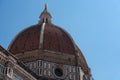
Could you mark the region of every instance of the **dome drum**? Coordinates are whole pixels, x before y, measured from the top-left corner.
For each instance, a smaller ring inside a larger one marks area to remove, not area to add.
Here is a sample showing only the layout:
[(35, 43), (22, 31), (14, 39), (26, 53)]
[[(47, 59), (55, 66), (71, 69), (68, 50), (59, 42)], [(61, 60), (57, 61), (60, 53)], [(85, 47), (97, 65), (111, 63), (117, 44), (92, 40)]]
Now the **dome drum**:
[[(16, 54), (16, 57), (18, 57), (18, 59), (25, 63), (38, 60), (42, 60), (46, 61), (53, 62), (61, 64), (76, 65), (74, 62), (75, 62), (75, 55), (68, 54), (57, 52), (45, 50), (44, 51), (42, 50), (33, 50), (35, 51), (30, 51), (22, 53)], [(66, 57), (63, 57), (64, 56)]]

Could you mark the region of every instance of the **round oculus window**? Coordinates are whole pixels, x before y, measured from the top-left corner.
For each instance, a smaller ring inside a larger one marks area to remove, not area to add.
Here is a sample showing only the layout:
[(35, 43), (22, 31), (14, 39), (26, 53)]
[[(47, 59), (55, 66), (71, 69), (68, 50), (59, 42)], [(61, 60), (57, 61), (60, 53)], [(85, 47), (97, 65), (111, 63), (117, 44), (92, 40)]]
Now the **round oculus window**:
[(59, 77), (60, 77), (64, 74), (63, 73), (62, 69), (58, 68), (55, 69), (55, 74)]

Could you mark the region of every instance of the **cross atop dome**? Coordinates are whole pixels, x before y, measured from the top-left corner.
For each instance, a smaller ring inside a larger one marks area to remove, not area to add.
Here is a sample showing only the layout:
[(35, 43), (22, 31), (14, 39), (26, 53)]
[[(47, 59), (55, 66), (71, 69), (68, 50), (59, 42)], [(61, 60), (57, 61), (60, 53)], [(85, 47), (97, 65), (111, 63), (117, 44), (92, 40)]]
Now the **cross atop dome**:
[(51, 14), (47, 11), (47, 4), (45, 4), (44, 7), (44, 9), (39, 18), (40, 18), (39, 24), (40, 23), (51, 23), (51, 18), (52, 18)]
[(45, 11), (47, 11), (47, 3), (45, 3), (44, 8)]

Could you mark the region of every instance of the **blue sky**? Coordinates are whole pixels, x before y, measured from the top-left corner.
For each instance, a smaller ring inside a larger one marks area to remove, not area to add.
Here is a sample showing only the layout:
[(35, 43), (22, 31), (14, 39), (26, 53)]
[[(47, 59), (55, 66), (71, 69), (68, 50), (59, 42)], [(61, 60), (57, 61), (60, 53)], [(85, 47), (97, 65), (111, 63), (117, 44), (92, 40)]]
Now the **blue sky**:
[(10, 43), (19, 32), (24, 29), (30, 26), (38, 23), (40, 13), (43, 11), (44, 5), (46, 2), (48, 5), (48, 9), (52, 16), (52, 23), (53, 23), (59, 26), (67, 31), (72, 37), (83, 53), (86, 59), (88, 64), (91, 69), (94, 80), (120, 80), (120, 62), (119, 64), (120, 58), (120, 1), (118, 0), (0, 0), (0, 45), (7, 49)]

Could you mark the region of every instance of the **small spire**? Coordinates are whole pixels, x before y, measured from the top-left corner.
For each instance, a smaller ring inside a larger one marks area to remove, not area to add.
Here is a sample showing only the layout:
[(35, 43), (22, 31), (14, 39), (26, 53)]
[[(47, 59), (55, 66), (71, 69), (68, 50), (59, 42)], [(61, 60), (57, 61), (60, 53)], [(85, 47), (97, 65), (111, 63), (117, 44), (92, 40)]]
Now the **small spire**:
[(40, 19), (39, 23), (43, 23), (43, 22), (47, 23), (51, 23), (51, 18), (52, 18), (51, 14), (47, 11), (47, 4), (45, 4), (44, 7), (44, 9), (42, 13), (41, 12), (39, 19), (40, 17)]
[(47, 3), (45, 3), (44, 8), (45, 11), (47, 11), (47, 5), (48, 7)]

